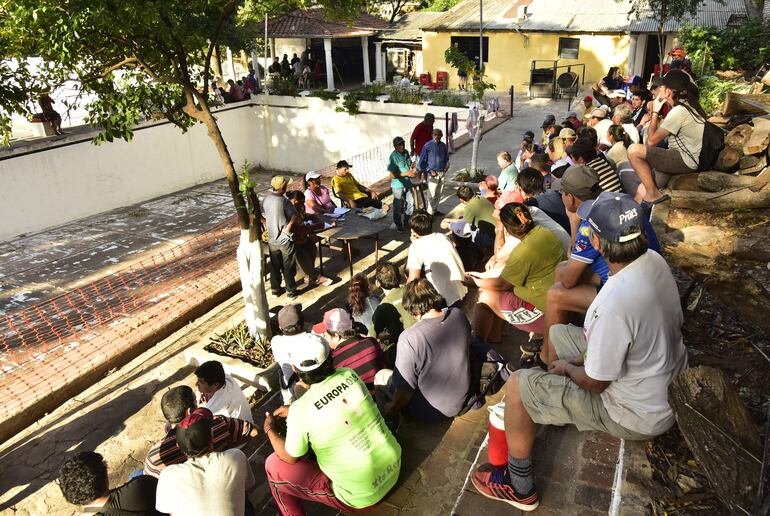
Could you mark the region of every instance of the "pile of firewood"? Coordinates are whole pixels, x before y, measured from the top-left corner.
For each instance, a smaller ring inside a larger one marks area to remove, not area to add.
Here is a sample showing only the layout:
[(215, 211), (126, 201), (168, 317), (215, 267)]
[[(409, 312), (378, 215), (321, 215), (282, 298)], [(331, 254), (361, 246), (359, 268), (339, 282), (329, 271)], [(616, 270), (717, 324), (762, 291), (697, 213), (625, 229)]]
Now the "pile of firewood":
[[(703, 172), (697, 175), (697, 185), (693, 184), (693, 177), (681, 176), (674, 178), (669, 184), (673, 207), (713, 212), (733, 210), (737, 208), (770, 208), (770, 150), (767, 146), (770, 142), (770, 115), (757, 116), (738, 114), (728, 117), (712, 117), (712, 122), (730, 129), (725, 138), (725, 145), (718, 158), (713, 171)], [(770, 95), (754, 95), (751, 97), (765, 97), (764, 101), (770, 101)]]

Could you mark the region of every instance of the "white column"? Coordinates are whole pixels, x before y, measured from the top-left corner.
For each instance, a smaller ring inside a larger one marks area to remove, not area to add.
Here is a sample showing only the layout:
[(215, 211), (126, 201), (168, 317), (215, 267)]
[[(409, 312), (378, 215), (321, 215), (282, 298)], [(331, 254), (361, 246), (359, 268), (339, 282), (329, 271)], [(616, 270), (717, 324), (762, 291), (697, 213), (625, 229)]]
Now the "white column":
[(234, 66), (233, 56), (232, 52), (230, 48), (227, 48), (227, 51), (226, 55), (228, 70), (230, 74), (232, 79), (237, 82), (237, 79)]
[(334, 91), (335, 89), (333, 72), (332, 53), (332, 43), (331, 38), (324, 38), (325, 63), (326, 67), (327, 91)]
[(387, 81), (387, 51), (383, 51), (381, 57), (381, 68), (382, 66), (381, 73), (384, 81)]
[(638, 44), (638, 35), (631, 35), (630, 38), (629, 52), (628, 59), (628, 67), (626, 73), (627, 76), (636, 74), (636, 52)]
[(362, 53), (363, 61), (363, 69), (364, 73), (363, 76), (364, 84), (370, 84), (371, 80), (370, 79), (369, 54), (368, 49), (368, 36), (361, 36)]
[(375, 82), (384, 82), (384, 78), (383, 74), (382, 65), (383, 58), (382, 57), (382, 42), (375, 42), (375, 50), (376, 48), (375, 57)]

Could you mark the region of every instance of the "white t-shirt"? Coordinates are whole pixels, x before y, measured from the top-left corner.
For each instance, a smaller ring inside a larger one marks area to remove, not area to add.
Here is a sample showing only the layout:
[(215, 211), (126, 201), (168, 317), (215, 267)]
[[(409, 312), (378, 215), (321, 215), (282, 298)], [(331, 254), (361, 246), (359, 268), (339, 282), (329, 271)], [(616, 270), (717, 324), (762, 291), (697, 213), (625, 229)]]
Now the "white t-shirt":
[(246, 398), (241, 389), (232, 377), (226, 374), (225, 377), (225, 385), (214, 393), (214, 395), (206, 402), (200, 404), (201, 407), (208, 408), (215, 415), (221, 415), (227, 417), (241, 419), (254, 424), (251, 408)]
[(647, 435), (658, 435), (669, 429), (675, 420), (667, 399), (667, 389), (673, 378), (687, 366), (687, 355), (681, 332), (683, 318), (677, 286), (664, 258), (654, 251), (649, 250), (645, 254), (608, 279), (587, 311), (584, 329), (586, 333), (587, 349), (585, 356), (585, 373), (593, 379), (612, 382), (600, 396), (611, 419), (623, 427)]
[(698, 167), (698, 161), (702, 146), (703, 136), (705, 125), (704, 121), (698, 116), (697, 118), (691, 114), (683, 105), (676, 105), (669, 111), (660, 127), (670, 133), (668, 140), (669, 148), (677, 150), (680, 154), (687, 165), (695, 171)]
[[(289, 380), (293, 374), (293, 370), (291, 364), (291, 351), (306, 340), (306, 332), (295, 335), (279, 335), (272, 337), (270, 344), (276, 362), (280, 367), (284, 382), (284, 385), (288, 385)], [(284, 405), (288, 405), (292, 403), (294, 399), (293, 393), (291, 389), (281, 387), (281, 391)]]
[(158, 480), (156, 496), (156, 508), (159, 512), (190, 516), (208, 516), (212, 515), (225, 516), (242, 516), (245, 511), (245, 500), (246, 490), (252, 487), (255, 481), (252, 471), (243, 452), (237, 449), (231, 449), (220, 452), (213, 452), (201, 457), (188, 459), (185, 463), (169, 466), (163, 469)]
[(433, 233), (422, 237), (411, 243), (408, 253), (407, 266), (408, 270), (425, 268), (425, 276), (434, 286), (446, 301), (447, 305), (451, 305), (465, 296), (467, 289), (462, 283), (465, 273), (462, 262), (455, 248), (445, 234)]

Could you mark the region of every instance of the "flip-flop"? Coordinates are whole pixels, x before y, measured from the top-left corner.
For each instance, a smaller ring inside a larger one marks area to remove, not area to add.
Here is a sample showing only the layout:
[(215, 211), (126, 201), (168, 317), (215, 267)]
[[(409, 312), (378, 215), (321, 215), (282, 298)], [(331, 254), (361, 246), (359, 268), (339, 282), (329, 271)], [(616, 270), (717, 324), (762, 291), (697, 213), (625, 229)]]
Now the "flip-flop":
[(641, 206), (649, 206), (651, 207), (655, 205), (670, 201), (672, 197), (668, 194), (663, 194), (662, 196), (657, 199), (653, 201), (642, 200)]

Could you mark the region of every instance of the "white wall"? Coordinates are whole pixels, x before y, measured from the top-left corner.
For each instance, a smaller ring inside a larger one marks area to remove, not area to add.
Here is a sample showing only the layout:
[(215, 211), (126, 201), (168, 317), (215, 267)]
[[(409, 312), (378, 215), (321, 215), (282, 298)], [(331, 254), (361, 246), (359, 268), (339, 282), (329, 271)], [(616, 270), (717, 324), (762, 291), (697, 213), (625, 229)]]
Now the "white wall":
[[(46, 141), (0, 152), (0, 241), (150, 199), (223, 177), (223, 169), (217, 153), (203, 126), (197, 125), (185, 133), (168, 123), (137, 129), (132, 142), (117, 141), (94, 146), (88, 134), (54, 142)], [(437, 126), (443, 128), (443, 113), (457, 109), (361, 102), (362, 114), (355, 117), (334, 111), (338, 103), (314, 98), (260, 96), (251, 101), (227, 106), (216, 115), (236, 167), (245, 160), (268, 169), (301, 172), (319, 168), (366, 151), (410, 130), (429, 109), (437, 115)], [(76, 137), (87, 141), (71, 143)]]

